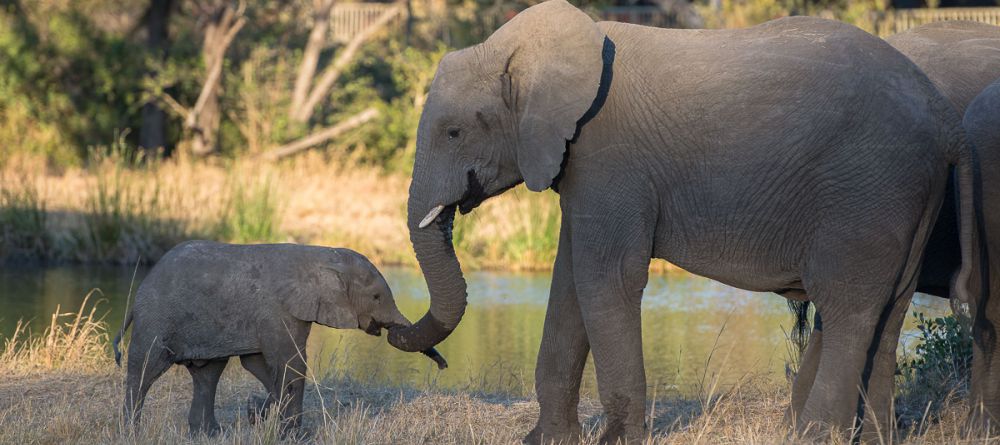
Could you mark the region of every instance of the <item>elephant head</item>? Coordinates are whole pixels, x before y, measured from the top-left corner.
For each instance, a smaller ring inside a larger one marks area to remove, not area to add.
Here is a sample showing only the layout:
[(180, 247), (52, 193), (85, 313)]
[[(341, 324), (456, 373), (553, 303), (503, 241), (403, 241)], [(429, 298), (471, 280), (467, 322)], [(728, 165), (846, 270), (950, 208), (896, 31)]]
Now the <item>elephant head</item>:
[(466, 284), (450, 238), (456, 209), (466, 214), (488, 198), (495, 196), (523, 182), (534, 192), (549, 188), (561, 170), (567, 143), (575, 137), (578, 124), (595, 102), (602, 78), (605, 33), (584, 13), (563, 0), (551, 0), (522, 11), (481, 44), (447, 54), (439, 63), (418, 127), (416, 155), (408, 202), (408, 227), (412, 244), (430, 292), (431, 304), (428, 313), (412, 327), (390, 330), (389, 342), (405, 351), (420, 351), (443, 341), (457, 326), (463, 316), (467, 299)]
[(391, 291), (383, 276), (364, 256), (346, 249), (338, 249), (329, 261), (311, 265), (297, 278), (296, 291), (283, 301), (284, 307), (294, 317), (305, 322), (315, 322), (329, 327), (345, 329), (358, 328), (372, 335), (379, 335), (383, 327), (406, 327), (412, 325), (397, 308)]

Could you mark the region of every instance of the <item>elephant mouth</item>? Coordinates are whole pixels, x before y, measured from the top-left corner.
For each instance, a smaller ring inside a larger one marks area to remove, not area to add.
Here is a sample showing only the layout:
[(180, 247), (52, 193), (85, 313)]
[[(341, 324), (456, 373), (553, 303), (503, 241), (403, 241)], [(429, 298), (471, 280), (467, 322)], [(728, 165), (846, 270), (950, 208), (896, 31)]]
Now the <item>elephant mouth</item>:
[(503, 193), (511, 189), (517, 185), (515, 184), (503, 187), (490, 194), (481, 182), (475, 169), (471, 169), (467, 171), (467, 184), (466, 189), (461, 199), (456, 202), (459, 212), (463, 215), (467, 214), (482, 204), (485, 200)]
[(464, 215), (469, 213), (481, 204), (488, 196), (474, 169), (469, 169), (466, 174), (467, 184), (466, 189), (462, 197), (457, 203), (459, 211)]
[(374, 320), (373, 320), (368, 323), (368, 327), (364, 328), (364, 332), (370, 335), (377, 337), (381, 335), (381, 330), (383, 326), (382, 324)]

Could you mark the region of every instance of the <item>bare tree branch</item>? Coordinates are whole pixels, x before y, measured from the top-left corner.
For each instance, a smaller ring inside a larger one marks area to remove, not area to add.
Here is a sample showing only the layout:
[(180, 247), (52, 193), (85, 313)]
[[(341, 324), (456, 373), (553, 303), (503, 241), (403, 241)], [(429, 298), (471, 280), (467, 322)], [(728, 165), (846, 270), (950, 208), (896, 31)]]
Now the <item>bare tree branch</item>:
[[(225, 32), (223, 38), (213, 50), (215, 53), (214, 62), (210, 68), (208, 74), (198, 98), (194, 106), (188, 114), (184, 125), (189, 128), (195, 127), (197, 118), (205, 106), (214, 89), (218, 87), (221, 78), (224, 61), (224, 54), (239, 31), (246, 23), (245, 18), (241, 16), (233, 21), (234, 16), (229, 16), (223, 20), (220, 31)], [(226, 15), (232, 14), (228, 9)]]
[(379, 113), (377, 109), (373, 108), (368, 108), (363, 111), (330, 127), (320, 130), (300, 139), (273, 149), (263, 154), (263, 157), (268, 160), (277, 160), (297, 153), (332, 139), (377, 117)]
[(296, 110), (301, 108), (307, 97), (317, 67), (321, 52), (326, 42), (329, 29), (331, 12), (334, 4), (334, 0), (314, 0), (314, 15), (312, 29), (303, 53), (303, 57), (295, 83), (288, 115), (293, 116)]
[(334, 62), (324, 69), (319, 80), (304, 103), (292, 111), (292, 118), (301, 122), (308, 121), (317, 105), (329, 92), (344, 69), (352, 60), (362, 45), (382, 28), (389, 24), (404, 8), (402, 4), (397, 3), (394, 8), (388, 9), (374, 22), (362, 32), (356, 35), (340, 52)]
[(158, 98), (168, 106), (170, 110), (174, 112), (177, 116), (183, 119), (186, 119), (190, 113), (188, 109), (182, 105), (171, 96), (164, 91)]

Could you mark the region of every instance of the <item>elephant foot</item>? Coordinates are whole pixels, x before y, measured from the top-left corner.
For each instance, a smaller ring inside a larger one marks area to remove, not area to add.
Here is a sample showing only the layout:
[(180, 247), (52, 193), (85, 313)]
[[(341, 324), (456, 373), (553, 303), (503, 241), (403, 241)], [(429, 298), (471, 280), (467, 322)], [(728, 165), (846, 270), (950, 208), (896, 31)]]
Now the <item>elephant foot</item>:
[(266, 418), (269, 405), (268, 400), (265, 396), (264, 398), (252, 395), (248, 398), (247, 405), (247, 417), (250, 424), (253, 425), (260, 423)]
[(971, 409), (964, 426), (966, 436), (970, 438), (985, 438), (992, 437), (1000, 431), (1000, 423), (994, 413), (1000, 413), (1000, 409), (988, 407), (981, 405)]
[(574, 425), (561, 428), (555, 428), (551, 427), (543, 428), (540, 425), (535, 427), (522, 441), (523, 444), (528, 445), (570, 444), (575, 444), (580, 442), (581, 434), (581, 428), (579, 424)]
[(221, 433), (221, 429), (220, 425), (216, 422), (206, 424), (198, 425), (190, 425), (188, 434), (190, 438), (195, 438), (203, 435), (209, 437), (213, 437), (217, 436)]
[(600, 439), (598, 443), (602, 445), (629, 444), (642, 444), (647, 435), (645, 425), (630, 425), (620, 422), (609, 422), (606, 430)]
[(302, 422), (290, 420), (288, 421), (282, 422), (278, 437), (283, 441), (288, 441), (297, 442), (308, 441), (315, 435), (313, 429), (302, 424)]

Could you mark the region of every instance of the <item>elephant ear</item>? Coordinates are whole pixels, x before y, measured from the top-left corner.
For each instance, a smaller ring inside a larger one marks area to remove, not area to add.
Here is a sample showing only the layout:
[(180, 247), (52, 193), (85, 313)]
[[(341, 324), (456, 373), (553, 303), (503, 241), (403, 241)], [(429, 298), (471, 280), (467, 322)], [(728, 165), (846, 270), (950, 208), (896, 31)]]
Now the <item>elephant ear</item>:
[(533, 191), (541, 191), (549, 187), (560, 171), (567, 142), (574, 138), (578, 122), (592, 105), (598, 93), (603, 66), (602, 53), (605, 35), (590, 17), (564, 0), (550, 0), (523, 11), (493, 34), (485, 43), (496, 48), (507, 57), (506, 67), (501, 79), (505, 103), (512, 104), (517, 115), (518, 129), (517, 161), (526, 186)]
[(282, 287), (286, 290), (282, 299), (283, 306), (294, 318), (308, 322), (315, 322), (332, 328), (350, 329), (359, 327), (357, 316), (351, 306), (349, 295), (349, 281), (344, 279), (340, 270), (330, 266), (323, 265), (315, 267), (312, 271), (301, 274), (295, 282), (291, 282)]

